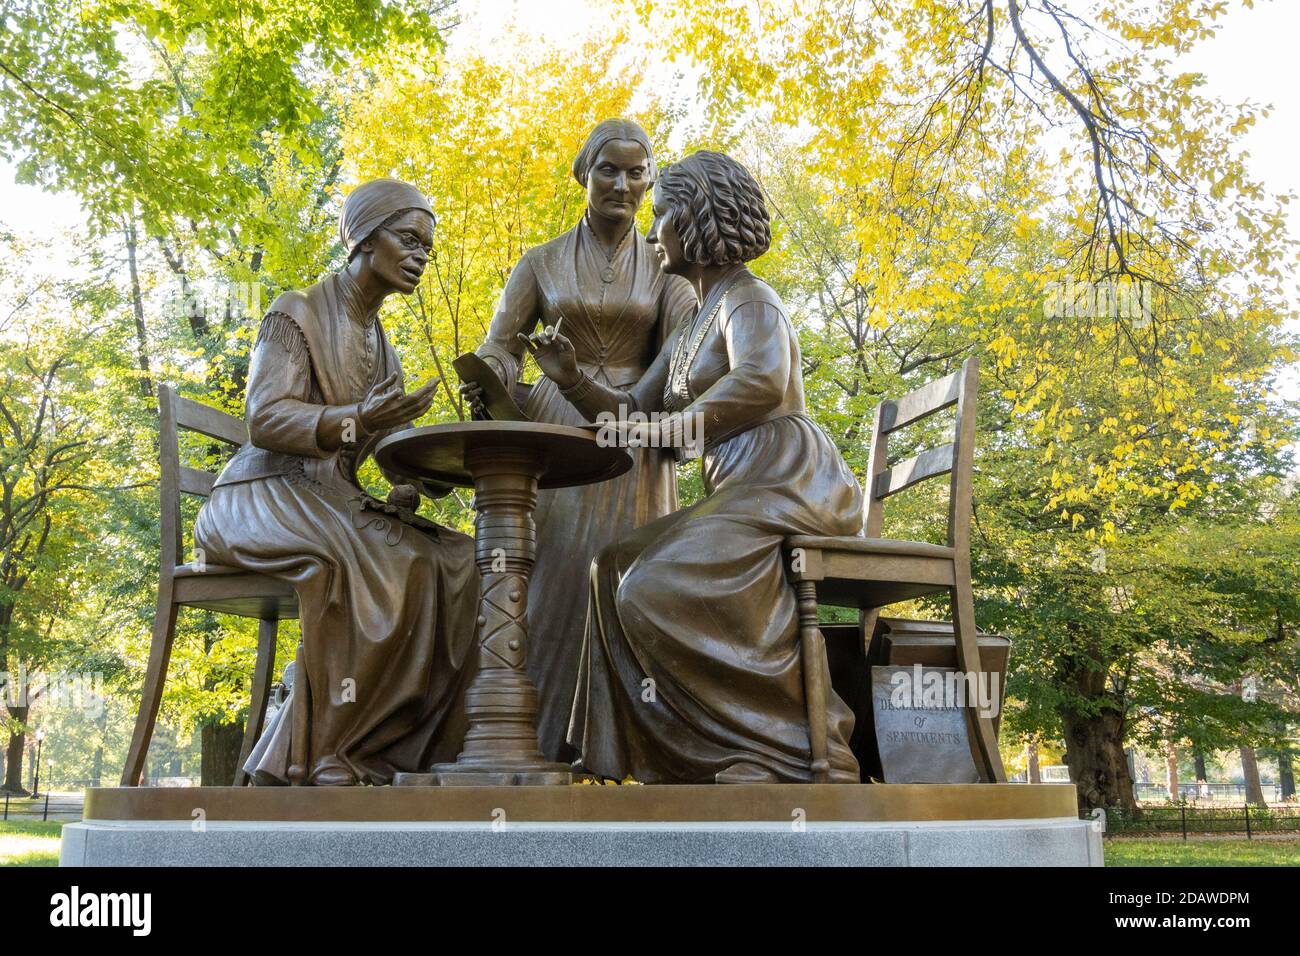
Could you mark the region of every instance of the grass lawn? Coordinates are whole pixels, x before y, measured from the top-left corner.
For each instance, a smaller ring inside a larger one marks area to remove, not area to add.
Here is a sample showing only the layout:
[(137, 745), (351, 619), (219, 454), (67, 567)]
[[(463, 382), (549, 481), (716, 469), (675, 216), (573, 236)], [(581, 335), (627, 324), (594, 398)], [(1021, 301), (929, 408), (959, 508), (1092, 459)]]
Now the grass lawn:
[(63, 823), (59, 821), (11, 821), (0, 821), (0, 866), (57, 866), (61, 839), (60, 835)]
[(1184, 842), (1181, 838), (1140, 838), (1118, 837), (1106, 839), (1104, 848), (1106, 866), (1151, 866), (1174, 867), (1217, 866), (1300, 866), (1300, 839), (1247, 839), (1243, 836), (1238, 838), (1191, 838)]

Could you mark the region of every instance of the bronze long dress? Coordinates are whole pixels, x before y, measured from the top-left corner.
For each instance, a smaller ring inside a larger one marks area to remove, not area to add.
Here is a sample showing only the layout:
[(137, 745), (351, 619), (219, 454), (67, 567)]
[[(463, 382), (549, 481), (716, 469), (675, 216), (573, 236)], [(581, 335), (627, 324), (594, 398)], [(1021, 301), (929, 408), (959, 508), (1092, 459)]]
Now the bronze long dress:
[[(602, 552), (590, 570), (590, 618), (570, 734), (587, 768), (602, 775), (654, 783), (712, 783), (716, 773), (740, 761), (759, 765), (786, 781), (809, 781), (810, 752), (793, 590), (784, 574), (781, 543), (784, 535), (857, 535), (862, 525), (862, 492), (832, 442), (805, 412), (798, 341), (778, 296), (743, 267), (733, 269), (703, 303), (697, 320), (669, 342), (640, 384), (620, 396), (597, 384), (582, 383), (567, 394), (589, 417), (616, 400), (648, 412), (662, 410), (703, 415), (705, 498), (691, 507), (653, 522)], [(828, 749), (834, 780), (857, 782), (859, 768), (847, 745), (854, 717), (834, 693), (829, 694)]]
[[(251, 438), (225, 468), (196, 522), (195, 540), (208, 562), (272, 575), (292, 584), (299, 596), (306, 672), (311, 694), (309, 774), (343, 766), (363, 782), (387, 784), (396, 770), (425, 771), (435, 759), (453, 759), (460, 745), (461, 716), (455, 702), (471, 667), (478, 586), (471, 538), (405, 513), (402, 519), (376, 508), (357, 483), (356, 468), (383, 433), (330, 453), (318, 448), (315, 428), (326, 405), (352, 405), (400, 365), (376, 316), (366, 314), (353, 283), (340, 272), (303, 291), (279, 296), (264, 319), (251, 360), (246, 405)], [(279, 709), (246, 765), (257, 783), (286, 783), (292, 704)]]
[[(513, 270), (480, 353), (501, 363), (509, 386), (517, 380), (524, 350), (515, 335), (532, 332), (539, 322), (553, 325), (563, 316), (562, 332), (573, 342), (579, 366), (597, 381), (622, 390), (638, 381), (678, 323), (694, 314), (696, 302), (688, 282), (664, 274), (643, 236), (633, 227), (610, 260), (584, 218), (574, 229), (527, 252)], [(527, 669), (540, 694), (538, 726), (541, 750), (552, 761), (571, 757), (565, 742), (585, 626), (588, 566), (603, 547), (677, 508), (674, 458), (660, 450), (633, 450), (633, 467), (620, 478), (599, 484), (539, 492), (536, 512), (537, 556), (529, 587), (530, 642)], [(585, 419), (561, 396), (551, 380), (543, 377), (532, 389), (524, 410), (533, 420), (566, 425), (581, 425)]]

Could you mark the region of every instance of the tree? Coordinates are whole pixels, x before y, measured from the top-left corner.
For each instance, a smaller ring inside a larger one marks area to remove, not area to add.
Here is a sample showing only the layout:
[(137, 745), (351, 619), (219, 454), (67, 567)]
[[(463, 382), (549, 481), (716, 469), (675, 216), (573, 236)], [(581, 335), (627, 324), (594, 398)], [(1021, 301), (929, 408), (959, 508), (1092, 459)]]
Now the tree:
[[(1137, 2), (1108, 2), (1098, 12), (1098, 25), (1122, 38), (1119, 44), (1057, 4), (939, 3), (922, 0), (864, 4), (822, 0), (809, 4), (708, 8), (649, 2), (640, 5), (655, 44), (698, 65), (714, 139), (760, 124), (787, 140), (810, 177), (813, 216), (836, 227), (848, 255), (828, 271), (830, 302), (849, 302), (873, 329), (931, 325), (941, 341), (951, 327), (985, 325), (983, 344), (1002, 370), (998, 381), (1026, 425), (1040, 429), (1058, 464), (1054, 487), (1093, 509), (1062, 508), (1065, 523), (1081, 519), (1102, 534), (1111, 484), (1093, 481), (1092, 461), (1074, 451), (1076, 377), (1092, 367), (1142, 402), (1144, 411), (1106, 427), (1112, 458), (1185, 458), (1193, 467), (1173, 487), (1192, 483), (1201, 460), (1238, 428), (1209, 437), (1175, 410), (1194, 401), (1195, 367), (1217, 360), (1257, 360), (1236, 354), (1239, 331), (1248, 341), (1280, 346), (1276, 362), (1292, 357), (1279, 326), (1286, 313), (1282, 266), (1296, 251), (1283, 232), (1283, 206), (1248, 178), (1237, 141), (1258, 114), (1200, 98), (1197, 77), (1173, 74), (1163, 51), (1179, 51), (1206, 35), (1223, 4), (1177, 2), (1152, 11)], [(998, 221), (1010, 223), (1015, 238), (1041, 244), (1039, 260), (1008, 266), (993, 259)], [(1149, 296), (1150, 308), (1117, 309), (1117, 291)], [(1132, 439), (1157, 429), (1171, 444), (1157, 448)], [(1062, 56), (1072, 69), (1043, 72), (1049, 54)], [(856, 333), (845, 344), (858, 352), (877, 341)], [(1054, 143), (1069, 131), (1078, 133), (1058, 155)], [(1238, 383), (1223, 376), (1210, 387), (1232, 389)], [(1048, 28), (1061, 37), (1050, 45), (1039, 34)], [(1057, 315), (1044, 317), (1042, 307), (1054, 298)], [(1061, 338), (1042, 327), (1055, 318)]]
[[(14, 292), (0, 301), (0, 503), (0, 673), (9, 717), (5, 788), (21, 790), (22, 753), (30, 708), (45, 692), (50, 668), (95, 659), (96, 651), (77, 642), (57, 639), (61, 618), (71, 609), (68, 576), (98, 545), (94, 528), (95, 496), (113, 491), (112, 482), (97, 484), (99, 476), (121, 474), (123, 444), (103, 428), (111, 413), (114, 391), (101, 376), (113, 366), (100, 363), (103, 300), (95, 292), (39, 274), (27, 264), (41, 253), (0, 229), (0, 255), (7, 271), (24, 270), (25, 284), (4, 284)], [(63, 307), (68, 300), (77, 304), (79, 321), (67, 321)]]
[(258, 188), (251, 173), (261, 166), (265, 134), (280, 136), (290, 149), (312, 146), (311, 126), (324, 116), (314, 79), (341, 76), (357, 58), (374, 57), (393, 44), (436, 41), (442, 4), (277, 0), (251, 5), (170, 0), (163, 3), (111, 0), (87, 4), (70, 20), (64, 8), (47, 0), (16, 0), (4, 7), (5, 31), (0, 53), (1, 132), (6, 158), (17, 158), (23, 180), (77, 192), (100, 227), (139, 215), (151, 235), (169, 235), (182, 223), (209, 237), (224, 236), (256, 204)]

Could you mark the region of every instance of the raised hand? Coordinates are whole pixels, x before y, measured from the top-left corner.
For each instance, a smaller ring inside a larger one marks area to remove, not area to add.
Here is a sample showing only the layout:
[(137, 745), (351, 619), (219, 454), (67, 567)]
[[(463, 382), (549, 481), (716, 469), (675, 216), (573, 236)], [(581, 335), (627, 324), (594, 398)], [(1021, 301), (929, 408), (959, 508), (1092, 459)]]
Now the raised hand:
[(387, 430), (410, 422), (424, 414), (432, 403), (439, 379), (432, 379), (413, 392), (404, 392), (398, 382), (398, 374), (395, 372), (373, 386), (360, 404), (358, 414), (362, 428), (371, 433)]
[(576, 359), (576, 352), (571, 342), (553, 326), (548, 326), (529, 337), (520, 332), (518, 338), (533, 355), (544, 374), (562, 388), (569, 388), (577, 384), (582, 377)]

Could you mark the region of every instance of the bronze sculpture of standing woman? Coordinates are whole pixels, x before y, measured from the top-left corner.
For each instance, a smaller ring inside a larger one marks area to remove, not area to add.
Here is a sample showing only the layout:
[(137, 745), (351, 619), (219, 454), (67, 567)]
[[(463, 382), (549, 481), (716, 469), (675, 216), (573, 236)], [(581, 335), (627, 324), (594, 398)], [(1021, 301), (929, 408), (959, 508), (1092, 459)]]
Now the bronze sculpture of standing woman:
[[(694, 294), (687, 282), (663, 272), (658, 259), (635, 226), (635, 215), (658, 172), (647, 133), (634, 122), (614, 118), (596, 125), (572, 164), (573, 177), (587, 190), (587, 207), (581, 222), (561, 236), (528, 251), (513, 269), (484, 343), (477, 351), (510, 389), (517, 385), (525, 351), (517, 335), (560, 323), (575, 351), (578, 366), (595, 380), (621, 390), (638, 381), (681, 320), (695, 314)], [(565, 741), (586, 619), (589, 563), (603, 547), (677, 508), (673, 453), (655, 449), (631, 449), (635, 463), (626, 475), (605, 483), (540, 492), (536, 515), (537, 559), (529, 590), (531, 628), (528, 670), (541, 696), (538, 726), (541, 749), (549, 760), (567, 760), (573, 755)], [(585, 420), (561, 395), (552, 381), (543, 377), (531, 390), (523, 408), (532, 420), (577, 426)], [(480, 389), (471, 383), (462, 390), (478, 410)]]

